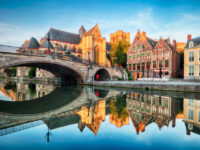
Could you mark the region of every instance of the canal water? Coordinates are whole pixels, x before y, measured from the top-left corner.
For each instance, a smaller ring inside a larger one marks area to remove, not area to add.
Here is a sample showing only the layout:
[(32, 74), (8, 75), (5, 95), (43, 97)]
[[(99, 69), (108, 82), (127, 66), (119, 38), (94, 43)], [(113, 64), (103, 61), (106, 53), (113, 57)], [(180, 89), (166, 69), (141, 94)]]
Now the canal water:
[(6, 82), (0, 81), (0, 150), (9, 149), (60, 149), (200, 149), (200, 97), (199, 93), (167, 92), (149, 91), (129, 89), (117, 89), (101, 87), (78, 86), (66, 85), (55, 85), (48, 83), (26, 83)]

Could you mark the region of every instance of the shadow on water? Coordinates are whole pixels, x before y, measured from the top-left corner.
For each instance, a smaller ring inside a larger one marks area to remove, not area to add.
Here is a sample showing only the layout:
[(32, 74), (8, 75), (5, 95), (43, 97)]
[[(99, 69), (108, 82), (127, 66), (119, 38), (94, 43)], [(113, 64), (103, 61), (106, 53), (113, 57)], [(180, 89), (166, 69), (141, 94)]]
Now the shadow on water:
[[(0, 100), (0, 112), (16, 114), (33, 114), (47, 112), (61, 107), (69, 103), (81, 95), (83, 88), (80, 86), (73, 86), (69, 85), (71, 86), (66, 86), (58, 87), (52, 92), (42, 97), (31, 100), (25, 101), (19, 101), (15, 102), (9, 101), (4, 101)], [(34, 88), (30, 88), (33, 95), (35, 92)], [(29, 85), (32, 87), (35, 85)]]

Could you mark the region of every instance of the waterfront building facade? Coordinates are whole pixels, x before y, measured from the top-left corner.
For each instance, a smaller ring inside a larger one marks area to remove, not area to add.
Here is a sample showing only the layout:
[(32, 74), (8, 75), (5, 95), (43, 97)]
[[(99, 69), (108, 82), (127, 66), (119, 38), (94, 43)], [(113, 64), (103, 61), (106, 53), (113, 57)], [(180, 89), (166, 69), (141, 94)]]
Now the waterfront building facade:
[(173, 44), (170, 43), (170, 39), (165, 39), (161, 38), (158, 40), (153, 40), (150, 38), (146, 36), (146, 32), (140, 32), (139, 29), (127, 53), (127, 68), (131, 75), (135, 80), (139, 78), (154, 78), (163, 77), (174, 78), (179, 76), (180, 61), (180, 57), (179, 54), (176, 49), (176, 42), (174, 39)]
[(191, 35), (188, 35), (187, 42), (187, 44), (184, 50), (184, 79), (200, 80), (200, 37), (192, 38)]

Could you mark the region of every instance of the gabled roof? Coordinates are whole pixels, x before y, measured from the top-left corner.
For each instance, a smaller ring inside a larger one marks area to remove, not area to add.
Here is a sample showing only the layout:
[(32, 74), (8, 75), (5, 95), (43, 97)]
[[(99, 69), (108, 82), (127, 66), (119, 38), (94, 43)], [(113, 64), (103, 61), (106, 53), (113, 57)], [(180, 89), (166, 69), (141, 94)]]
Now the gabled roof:
[(46, 39), (45, 40), (41, 46), (41, 47), (45, 48), (49, 48), (54, 49), (53, 44), (52, 46), (51, 42)]
[(188, 41), (187, 42), (186, 47), (184, 48), (189, 48), (189, 42), (192, 41), (194, 42), (194, 47), (198, 46), (199, 44), (200, 46), (200, 36), (197, 37), (192, 39)]
[(146, 40), (151, 46), (153, 49), (157, 43), (157, 41), (155, 41), (147, 37)]
[(83, 35), (85, 36), (90, 35), (94, 36), (93, 35), (97, 32), (95, 31), (99, 32), (99, 33), (102, 38), (99, 28), (97, 23), (96, 25), (87, 32)]
[(36, 38), (32, 37), (29, 41), (25, 41), (21, 47), (22, 48), (39, 48), (40, 46), (40, 45)]
[(171, 50), (174, 50), (173, 46), (168, 42), (168, 39), (165, 39), (164, 41)]
[(81, 35), (72, 33), (59, 30), (52, 28), (51, 28), (45, 36), (46, 37), (43, 37), (47, 39), (49, 34), (49, 38), (52, 40), (55, 40), (63, 42), (67, 42), (66, 41), (69, 43), (79, 44), (81, 39), (80, 40), (80, 36)]

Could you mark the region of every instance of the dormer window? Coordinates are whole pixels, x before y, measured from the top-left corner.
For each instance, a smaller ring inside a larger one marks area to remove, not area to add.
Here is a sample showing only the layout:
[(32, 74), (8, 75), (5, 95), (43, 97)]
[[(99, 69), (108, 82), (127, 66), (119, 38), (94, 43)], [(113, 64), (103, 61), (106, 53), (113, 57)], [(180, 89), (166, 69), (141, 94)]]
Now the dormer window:
[(194, 43), (195, 42), (191, 41), (189, 43), (189, 48), (190, 48), (194, 47)]

